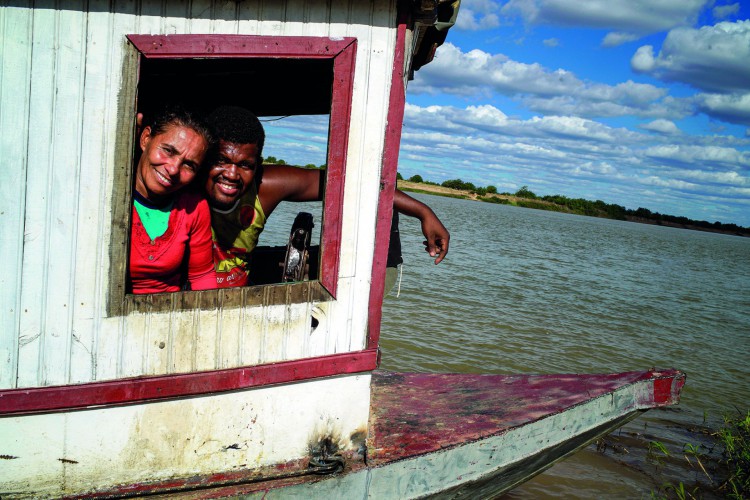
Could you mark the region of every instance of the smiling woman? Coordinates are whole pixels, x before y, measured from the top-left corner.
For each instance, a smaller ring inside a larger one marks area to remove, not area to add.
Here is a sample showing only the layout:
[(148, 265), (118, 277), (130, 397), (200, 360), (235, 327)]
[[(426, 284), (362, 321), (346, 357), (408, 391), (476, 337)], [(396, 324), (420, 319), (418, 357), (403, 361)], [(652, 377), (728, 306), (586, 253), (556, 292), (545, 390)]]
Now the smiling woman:
[(198, 173), (201, 164), (214, 141), (208, 127), (192, 113), (182, 108), (175, 107), (161, 111), (149, 126), (144, 127), (139, 140), (141, 155), (136, 165), (130, 246), (129, 289), (135, 294), (175, 292), (186, 286), (194, 290), (212, 289), (217, 285), (213, 265), (211, 243), (210, 216), (207, 202), (198, 194), (185, 190)]

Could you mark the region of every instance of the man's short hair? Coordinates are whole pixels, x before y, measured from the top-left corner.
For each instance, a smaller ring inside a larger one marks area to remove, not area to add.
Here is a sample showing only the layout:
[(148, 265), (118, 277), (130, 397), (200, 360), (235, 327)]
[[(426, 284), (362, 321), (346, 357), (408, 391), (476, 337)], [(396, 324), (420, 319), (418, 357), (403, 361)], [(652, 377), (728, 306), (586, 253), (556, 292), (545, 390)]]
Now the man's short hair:
[(208, 118), (208, 122), (214, 130), (219, 140), (241, 144), (256, 144), (258, 149), (258, 156), (262, 154), (265, 138), (265, 133), (262, 125), (256, 116), (251, 112), (245, 108), (234, 106), (220, 106), (211, 113)]
[(156, 111), (150, 124), (151, 130), (150, 136), (154, 136), (163, 133), (169, 125), (176, 125), (186, 127), (192, 129), (196, 132), (204, 137), (208, 144), (210, 149), (216, 144), (217, 140), (211, 128), (205, 118), (193, 111), (181, 105), (167, 105)]

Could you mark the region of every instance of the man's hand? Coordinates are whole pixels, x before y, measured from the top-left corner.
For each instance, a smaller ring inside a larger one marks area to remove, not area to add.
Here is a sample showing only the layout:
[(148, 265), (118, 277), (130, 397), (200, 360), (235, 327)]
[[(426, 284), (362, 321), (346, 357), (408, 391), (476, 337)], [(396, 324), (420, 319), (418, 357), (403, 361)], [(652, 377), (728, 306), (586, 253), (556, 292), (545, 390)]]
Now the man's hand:
[(394, 209), (403, 214), (420, 219), (422, 231), (426, 239), (424, 242), (425, 249), (431, 257), (435, 257), (435, 264), (439, 264), (444, 259), (448, 252), (450, 236), (448, 231), (435, 214), (427, 205), (409, 196), (397, 189), (394, 195)]
[(437, 217), (431, 209), (429, 212), (421, 221), (421, 225), (422, 231), (426, 239), (423, 243), (425, 245), (425, 249), (431, 257), (436, 257), (434, 263), (438, 264), (444, 259), (448, 252), (450, 236), (448, 231)]

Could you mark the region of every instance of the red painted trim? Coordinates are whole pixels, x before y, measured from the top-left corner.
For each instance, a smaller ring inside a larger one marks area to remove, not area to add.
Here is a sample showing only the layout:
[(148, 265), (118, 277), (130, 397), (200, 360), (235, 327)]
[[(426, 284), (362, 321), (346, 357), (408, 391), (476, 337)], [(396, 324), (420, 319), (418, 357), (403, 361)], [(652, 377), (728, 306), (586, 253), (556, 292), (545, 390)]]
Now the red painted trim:
[(68, 411), (91, 407), (141, 403), (188, 396), (205, 395), (325, 377), (371, 371), (376, 368), (377, 349), (248, 367), (193, 373), (125, 379), (74, 385), (4, 390), (0, 391), (0, 415)]
[(376, 225), (375, 249), (373, 261), (369, 302), (368, 329), (368, 348), (378, 347), (382, 318), (382, 307), (385, 282), (385, 275), (393, 209), (393, 198), (396, 186), (396, 177), (405, 103), (404, 70), (406, 43), (406, 29), (409, 16), (409, 11), (405, 2), (400, 2), (390, 94), (381, 176), (381, 190), (378, 203), (378, 213)]
[(340, 262), (344, 181), (345, 177), (357, 43), (356, 38), (333, 39), (324, 37), (231, 35), (132, 35), (126, 36), (145, 58), (199, 57), (204, 58), (296, 58), (333, 59), (334, 75), (329, 130), (326, 189), (324, 201), (324, 219), (322, 229), (320, 282), (332, 296), (336, 298)]
[(284, 58), (289, 57), (320, 58), (333, 58), (352, 44), (357, 39), (351, 38), (333, 39), (326, 37), (240, 35), (179, 34), (171, 35), (144, 35), (133, 34), (126, 36), (146, 58), (200, 57), (219, 58), (242, 57), (263, 57)]
[(683, 373), (681, 377), (676, 376), (673, 374), (674, 370), (670, 370), (663, 373), (658, 373), (654, 375), (656, 376), (660, 375), (664, 378), (658, 378), (654, 380), (654, 390), (653, 395), (654, 403), (660, 405), (665, 405), (674, 404), (678, 401), (680, 392), (685, 382), (685, 377)]
[(326, 177), (326, 188), (324, 204), (320, 282), (335, 299), (337, 293), (338, 275), (340, 261), (344, 187), (350, 125), (353, 88), (357, 45), (355, 40), (341, 51), (334, 61), (334, 73), (332, 97), (329, 125), (328, 158)]

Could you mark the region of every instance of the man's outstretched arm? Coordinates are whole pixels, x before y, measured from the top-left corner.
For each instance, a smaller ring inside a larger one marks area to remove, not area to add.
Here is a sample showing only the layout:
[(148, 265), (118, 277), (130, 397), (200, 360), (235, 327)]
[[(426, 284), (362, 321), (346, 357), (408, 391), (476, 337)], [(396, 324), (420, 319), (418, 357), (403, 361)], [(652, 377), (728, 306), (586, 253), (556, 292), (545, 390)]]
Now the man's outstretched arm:
[(394, 195), (394, 209), (403, 214), (420, 219), (422, 231), (426, 239), (424, 242), (426, 250), (431, 257), (435, 257), (435, 264), (439, 264), (444, 259), (448, 252), (450, 236), (448, 231), (429, 206), (413, 198), (401, 191), (397, 189)]
[(325, 177), (321, 170), (304, 168), (286, 165), (264, 164), (262, 178), (259, 188), (259, 197), (267, 218), (282, 201), (304, 202), (321, 200), (323, 195), (323, 188), (322, 184)]
[[(281, 201), (314, 201), (321, 200), (323, 195), (323, 179), (322, 170), (308, 169), (285, 165), (264, 165), (264, 172), (259, 191), (259, 196), (267, 218)], [(436, 257), (435, 264), (440, 263), (445, 257), (448, 251), (450, 236), (447, 230), (429, 206), (409, 196), (397, 189), (394, 195), (394, 209), (408, 216), (414, 217), (420, 220), (423, 233), (426, 239), (424, 243), (427, 251), (431, 257)]]

